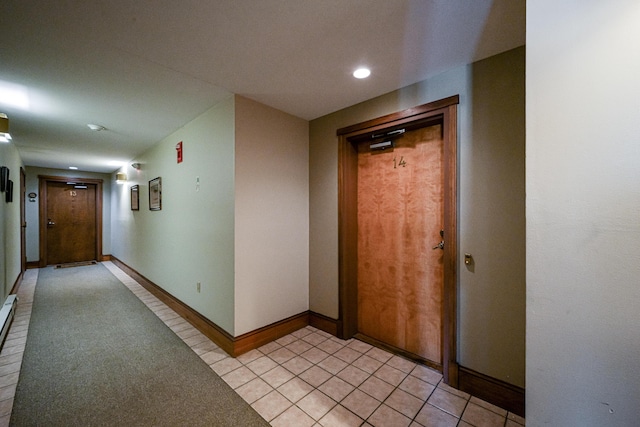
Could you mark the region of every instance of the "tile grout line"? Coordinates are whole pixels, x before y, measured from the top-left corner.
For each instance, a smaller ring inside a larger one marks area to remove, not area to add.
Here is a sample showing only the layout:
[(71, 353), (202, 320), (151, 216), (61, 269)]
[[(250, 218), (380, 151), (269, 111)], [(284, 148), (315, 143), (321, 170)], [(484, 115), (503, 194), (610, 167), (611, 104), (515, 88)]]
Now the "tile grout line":
[[(416, 419), (427, 405), (457, 419), (456, 425), (467, 422), (462, 419), (474, 396), (467, 394), (463, 397), (439, 386), (444, 383), (441, 374), (437, 383), (433, 384), (417, 376), (412, 374), (419, 364), (402, 358), (413, 365), (407, 373), (388, 362), (399, 356), (392, 355), (383, 362), (368, 355), (369, 351), (375, 347), (365, 343), (368, 347), (364, 352), (350, 347), (354, 340), (340, 340), (339, 344), (341, 348), (331, 353), (317, 346), (331, 340), (336, 342), (334, 336), (310, 326), (301, 329), (309, 332), (298, 337), (295, 333), (290, 334), (295, 340), (284, 345), (278, 342), (281, 338), (254, 350), (260, 355), (246, 361), (238, 360), (243, 357), (233, 358), (224, 353), (222, 357), (210, 363), (201, 356), (221, 349), (179, 315), (163, 318), (166, 313), (174, 311), (111, 262), (102, 263), (142, 302), (218, 375), (228, 383), (224, 377), (242, 368), (246, 369), (255, 377), (234, 387), (229, 384), (234, 391), (239, 394), (237, 390), (247, 384), (258, 379), (265, 383), (270, 390), (251, 402), (241, 395), (240, 396), (252, 406), (257, 402), (274, 392), (286, 399), (289, 405), (266, 421), (271, 423), (295, 406), (313, 421), (313, 426), (320, 425), (320, 421), (339, 406), (360, 419), (362, 425), (366, 424), (379, 408), (385, 405), (398, 414), (408, 419), (410, 423), (420, 424)], [(364, 419), (342, 404), (356, 389), (378, 402), (375, 409)], [(299, 406), (300, 401), (316, 391), (334, 402), (330, 409), (317, 419)], [(408, 417), (398, 409), (385, 403), (393, 393), (398, 390), (422, 401), (420, 407), (412, 417)], [(465, 403), (459, 416), (428, 402), (437, 389), (449, 396), (464, 399)], [(294, 402), (277, 389), (296, 378), (309, 385), (312, 389)], [(333, 378), (338, 378), (354, 388), (338, 401), (324, 392), (319, 388)], [(374, 377), (394, 387), (381, 401), (360, 388), (368, 379)], [(425, 399), (406, 390), (400, 389), (400, 385), (410, 376), (434, 387)], [(386, 365), (405, 374), (402, 379), (396, 386), (373, 374)], [(314, 366), (331, 375), (317, 386), (308, 383), (299, 376), (308, 371)], [(278, 386), (274, 386), (262, 377), (277, 368), (283, 368), (293, 376)], [(349, 367), (358, 369), (368, 376), (356, 386), (337, 375)], [(382, 364), (370, 373), (353, 364), (353, 363), (366, 355)], [(248, 365), (264, 356), (276, 365), (259, 374), (252, 370)], [(283, 364), (298, 357), (303, 359), (311, 365), (297, 374), (286, 368)], [(319, 364), (329, 357), (336, 358), (347, 365), (335, 373), (328, 371)], [(328, 355), (315, 363), (301, 355), (315, 348)], [(294, 355), (281, 363), (273, 359), (269, 355), (281, 349), (287, 349)], [(334, 355), (345, 348), (358, 352), (358, 357), (350, 362)], [(219, 373), (215, 369), (213, 365), (226, 360), (235, 360), (239, 365)], [(504, 418), (504, 427), (510, 420), (519, 425), (517, 421), (509, 418), (511, 413), (507, 410), (504, 416), (489, 408), (475, 404), (483, 410)], [(298, 352), (290, 350), (287, 346), (300, 341), (309, 344), (310, 348)], [(315, 344), (303, 338), (315, 334), (325, 339)], [(199, 354), (195, 349), (203, 344), (211, 350)], [(194, 330), (192, 334), (184, 337), (178, 334), (184, 330)], [(263, 347), (275, 344), (279, 347), (265, 352)], [(185, 324), (189, 326), (176, 332), (172, 327)], [(183, 319), (174, 325), (166, 324), (176, 319)], [(186, 341), (194, 336), (199, 340), (192, 343)], [(157, 314), (162, 311), (163, 317)]]
[[(110, 262), (104, 262), (105, 267), (142, 302), (193, 351), (213, 370), (226, 382), (222, 377), (243, 367), (256, 377), (231, 389), (238, 393), (237, 389), (257, 379), (263, 381), (271, 390), (254, 401), (251, 406), (268, 395), (275, 391), (289, 403), (287, 407), (267, 421), (271, 423), (283, 415), (293, 407), (298, 409), (313, 421), (312, 425), (316, 426), (320, 425), (320, 421), (326, 417), (339, 406), (361, 420), (360, 425), (368, 424), (367, 422), (395, 391), (400, 390), (415, 398), (424, 401), (414, 416), (410, 418), (392, 406), (385, 405), (389, 408), (408, 419), (413, 423), (420, 424), (415, 420), (425, 407), (429, 400), (438, 389), (450, 396), (461, 397), (441, 387), (442, 378), (434, 385), (412, 374), (416, 366), (422, 366), (411, 362), (415, 365), (409, 372), (405, 372), (387, 363), (394, 358), (393, 354), (384, 362), (367, 355), (373, 346), (362, 352), (353, 348), (349, 347), (354, 341), (348, 339), (338, 343), (341, 348), (331, 352), (317, 346), (330, 340), (336, 342), (335, 337), (322, 331), (309, 326), (302, 328), (309, 332), (303, 335), (294, 333), (286, 335), (296, 339), (284, 345), (276, 342), (286, 337), (273, 341), (279, 347), (271, 351), (260, 350), (263, 346), (256, 350), (259, 356), (244, 362), (224, 354), (222, 358), (209, 363), (202, 356), (220, 349), (216, 344), (212, 342), (188, 322), (180, 316), (161, 317), (156, 313), (170, 308), (123, 271)], [(25, 274), (18, 292), (18, 302), (15, 317), (6, 338), (16, 331), (16, 326), (26, 326), (25, 342), (17, 344), (8, 348), (20, 347), (20, 366), (16, 373), (19, 374), (28, 336), (28, 331), (33, 305), (33, 298), (37, 281), (39, 269), (29, 269)], [(378, 402), (374, 410), (364, 419), (342, 404), (356, 389)], [(315, 391), (322, 394), (333, 402), (332, 407), (316, 419), (299, 406), (300, 402)], [(373, 377), (393, 386), (393, 390), (381, 401), (360, 388), (360, 386)], [(319, 388), (333, 378), (337, 378), (354, 388), (338, 401), (321, 390)], [(294, 379), (298, 379), (311, 387), (311, 390), (293, 402), (278, 389)], [(400, 388), (400, 386), (409, 376), (433, 386), (428, 396), (424, 399)], [(308, 383), (299, 376), (313, 367), (316, 367), (331, 375), (316, 387)], [(385, 365), (404, 373), (403, 379), (396, 386), (373, 374), (380, 370)], [(352, 367), (366, 373), (367, 377), (356, 386), (337, 375), (348, 367)], [(277, 386), (273, 386), (262, 377), (277, 368), (282, 368), (293, 376)], [(276, 365), (259, 375), (246, 365), (264, 356)], [(382, 364), (370, 373), (353, 364), (353, 363), (366, 355)], [(297, 374), (288, 370), (284, 365), (288, 361), (300, 357), (311, 365)], [(347, 365), (334, 373), (319, 365), (329, 357), (333, 357)], [(238, 361), (239, 365), (221, 374), (214, 370), (213, 364), (229, 359)], [(436, 409), (457, 418), (457, 425), (468, 422), (462, 419), (474, 396), (469, 395), (465, 400), (465, 405), (459, 417), (433, 404), (428, 404)], [(281, 363), (273, 359), (268, 355), (282, 349), (286, 349), (292, 352), (292, 357)], [(345, 348), (347, 348), (360, 354), (351, 363), (334, 355)], [(526, 422), (523, 418), (506, 410), (503, 426), (507, 426), (510, 420), (516, 426), (524, 426), (519, 421)], [(301, 355), (313, 349), (319, 350), (329, 355), (316, 362), (314, 362)], [(289, 350), (286, 346), (301, 341), (311, 346), (307, 349), (299, 352)], [(325, 339), (314, 344), (303, 338), (315, 333)], [(0, 417), (0, 427), (10, 424), (11, 408), (6, 415)], [(18, 380), (16, 379), (15, 384), (11, 384), (4, 388), (13, 387), (13, 393), (7, 395), (0, 403), (14, 398)], [(483, 410), (488, 411), (500, 417), (504, 416), (489, 408), (476, 404)], [(26, 325), (15, 325), (16, 317), (21, 317), (21, 322), (27, 320)], [(194, 332), (184, 338), (179, 333), (190, 329)], [(185, 340), (194, 337), (201, 340), (189, 345)], [(195, 349), (203, 345), (205, 349), (200, 355)], [(166, 324), (178, 318), (183, 320), (173, 325)], [(2, 348), (1, 357), (6, 349)], [(21, 308), (21, 302), (25, 305)], [(173, 329), (180, 327), (178, 331)], [(8, 353), (7, 357), (14, 353)], [(15, 375), (14, 372), (7, 375)], [(181, 327), (188, 324), (186, 328)]]
[[(16, 332), (16, 326), (24, 326), (15, 324), (15, 319), (22, 316), (23, 320), (28, 320), (26, 324), (26, 330), (24, 343), (17, 344), (15, 347), (21, 347), (20, 355), (19, 366), (16, 372), (11, 374), (17, 373), (16, 383), (4, 388), (12, 387), (13, 389), (11, 393), (7, 395), (3, 402), (11, 399), (11, 407), (8, 412), (0, 418), (0, 427), (8, 426), (10, 422), (16, 390), (22, 365), (26, 345), (28, 338), (28, 333), (33, 305), (33, 299), (39, 271), (38, 269), (32, 269), (25, 272), (17, 293), (17, 300), (16, 311), (14, 314), (14, 318), (7, 334), (6, 341), (11, 335)], [(1, 358), (7, 348), (3, 347), (0, 353)], [(22, 303), (25, 306), (21, 307)]]

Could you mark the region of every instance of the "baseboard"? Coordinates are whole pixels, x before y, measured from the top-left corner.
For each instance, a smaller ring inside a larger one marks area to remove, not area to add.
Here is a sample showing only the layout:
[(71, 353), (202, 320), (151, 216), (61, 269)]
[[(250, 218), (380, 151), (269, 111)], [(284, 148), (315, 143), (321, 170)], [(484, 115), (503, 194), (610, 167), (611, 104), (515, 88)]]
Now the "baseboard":
[(234, 339), (234, 350), (233, 357), (237, 356), (259, 347), (272, 341), (276, 340), (297, 330), (309, 325), (309, 312), (307, 311), (274, 323), (245, 334), (239, 336)]
[(230, 355), (234, 356), (234, 338), (220, 327), (190, 307), (126, 264), (113, 255), (110, 260), (117, 266), (137, 281), (142, 286), (186, 320)]
[(106, 254), (106, 255), (103, 254), (101, 258), (102, 263), (103, 262), (107, 261), (111, 261), (111, 257), (112, 258), (110, 254)]
[(17, 294), (19, 288), (22, 282), (23, 276), (23, 272), (21, 272), (17, 277), (15, 281), (9, 294)]
[(170, 307), (231, 356), (235, 357), (282, 337), (294, 331), (309, 325), (309, 312), (307, 311), (239, 336), (234, 337), (214, 323), (172, 295), (114, 256), (110, 256), (112, 262), (128, 274), (155, 296)]
[(338, 336), (338, 332), (341, 328), (341, 321), (337, 320), (309, 310), (309, 325), (310, 325), (325, 332), (337, 337)]
[(2, 349), (13, 321), (15, 315), (17, 300), (17, 296), (14, 294), (10, 294), (5, 301), (4, 304), (0, 310), (0, 349)]
[(488, 376), (467, 368), (459, 366), (459, 389), (471, 394), (476, 397), (523, 417), (525, 417), (525, 389), (505, 382), (501, 380)]

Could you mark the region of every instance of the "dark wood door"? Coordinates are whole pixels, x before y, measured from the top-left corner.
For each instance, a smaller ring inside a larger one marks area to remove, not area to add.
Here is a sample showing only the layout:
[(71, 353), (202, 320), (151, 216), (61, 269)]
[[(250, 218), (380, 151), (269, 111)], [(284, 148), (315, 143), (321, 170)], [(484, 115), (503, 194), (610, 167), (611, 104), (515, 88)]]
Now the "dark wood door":
[(46, 264), (53, 264), (97, 260), (97, 245), (96, 184), (77, 184), (62, 182), (47, 181), (46, 188), (46, 216), (45, 221), (46, 233)]
[(442, 126), (438, 124), (406, 132), (401, 138), (395, 140), (395, 147), (384, 151), (371, 151), (369, 141), (358, 146), (358, 191), (357, 195), (358, 223), (358, 332), (381, 342), (418, 356), (436, 366), (442, 366), (443, 251), (437, 246), (442, 239), (440, 232), (444, 227), (443, 160)]

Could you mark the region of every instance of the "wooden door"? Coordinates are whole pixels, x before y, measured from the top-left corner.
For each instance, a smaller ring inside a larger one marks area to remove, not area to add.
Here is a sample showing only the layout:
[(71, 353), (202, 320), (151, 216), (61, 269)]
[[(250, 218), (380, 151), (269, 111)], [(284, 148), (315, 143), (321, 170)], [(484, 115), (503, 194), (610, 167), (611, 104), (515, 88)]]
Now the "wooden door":
[(394, 147), (383, 151), (371, 151), (369, 142), (358, 144), (358, 273), (358, 331), (369, 337), (420, 357), (441, 367), (442, 360), (443, 251), (439, 248), (431, 249), (441, 241), (440, 230), (444, 229), (443, 192), (443, 149), (442, 126), (438, 124), (406, 132), (394, 142)]
[(46, 244), (47, 264), (55, 264), (97, 260), (96, 243), (97, 234), (96, 195), (96, 185), (84, 183), (80, 184), (51, 181), (47, 181), (46, 191)]

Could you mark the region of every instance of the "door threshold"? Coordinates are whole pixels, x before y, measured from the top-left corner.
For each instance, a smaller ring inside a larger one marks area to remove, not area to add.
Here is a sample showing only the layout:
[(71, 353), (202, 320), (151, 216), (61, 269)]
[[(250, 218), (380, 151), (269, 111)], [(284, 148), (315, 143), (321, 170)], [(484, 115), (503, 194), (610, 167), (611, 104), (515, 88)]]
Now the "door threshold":
[(435, 362), (420, 356), (371, 337), (357, 331), (353, 338), (373, 346), (380, 349), (385, 350), (395, 355), (400, 356), (406, 359), (438, 371), (442, 373), (443, 371), (443, 367), (442, 363)]

